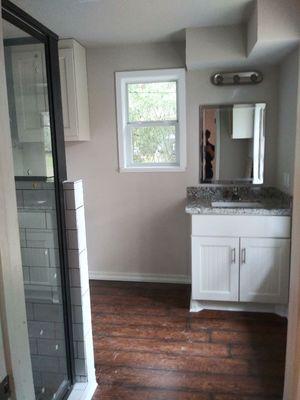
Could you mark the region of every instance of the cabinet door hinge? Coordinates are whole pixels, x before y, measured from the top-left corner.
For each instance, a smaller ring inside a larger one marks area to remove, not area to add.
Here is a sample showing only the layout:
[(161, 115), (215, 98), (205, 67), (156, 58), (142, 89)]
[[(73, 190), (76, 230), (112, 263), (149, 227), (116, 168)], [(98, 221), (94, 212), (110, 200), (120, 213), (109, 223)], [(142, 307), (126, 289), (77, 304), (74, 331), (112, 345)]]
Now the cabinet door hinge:
[(7, 400), (10, 396), (10, 391), (9, 376), (6, 376), (0, 384), (0, 400)]

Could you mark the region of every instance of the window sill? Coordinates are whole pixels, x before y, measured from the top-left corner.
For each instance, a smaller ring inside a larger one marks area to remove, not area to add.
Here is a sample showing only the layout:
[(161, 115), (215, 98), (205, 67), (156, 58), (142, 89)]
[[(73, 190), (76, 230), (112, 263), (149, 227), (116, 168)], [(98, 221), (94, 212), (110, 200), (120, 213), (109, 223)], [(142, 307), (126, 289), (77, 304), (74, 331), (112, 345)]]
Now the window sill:
[(164, 167), (125, 167), (119, 168), (119, 172), (121, 173), (134, 172), (184, 172), (186, 171), (186, 167), (174, 166), (169, 166), (171, 167), (166, 166)]

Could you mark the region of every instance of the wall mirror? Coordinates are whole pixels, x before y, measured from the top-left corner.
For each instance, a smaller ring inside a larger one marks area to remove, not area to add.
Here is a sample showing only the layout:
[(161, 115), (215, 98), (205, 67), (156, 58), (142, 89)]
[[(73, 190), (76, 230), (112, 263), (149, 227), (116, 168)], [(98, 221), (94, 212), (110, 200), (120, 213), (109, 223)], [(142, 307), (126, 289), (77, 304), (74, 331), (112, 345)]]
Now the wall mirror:
[(228, 105), (206, 106), (200, 107), (200, 183), (235, 183), (262, 184), (264, 180), (265, 136), (265, 119), (266, 103), (252, 103), (250, 104), (234, 104)]

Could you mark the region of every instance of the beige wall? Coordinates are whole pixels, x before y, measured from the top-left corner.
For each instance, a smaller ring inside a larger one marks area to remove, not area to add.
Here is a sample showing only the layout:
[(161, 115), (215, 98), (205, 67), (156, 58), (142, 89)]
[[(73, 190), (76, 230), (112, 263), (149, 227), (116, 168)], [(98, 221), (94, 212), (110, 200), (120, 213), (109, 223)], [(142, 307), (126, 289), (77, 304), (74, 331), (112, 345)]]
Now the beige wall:
[[(292, 58), (295, 63), (293, 70), (296, 72), (293, 83), (297, 96), (293, 99), (294, 103), (292, 104), (294, 112), (293, 119), (296, 139), (294, 144), (295, 150), (294, 174), (293, 185), (293, 206), (292, 229), (291, 263), (290, 282), (290, 298), (289, 302), (287, 354), (286, 363), (284, 400), (296, 399), (300, 399), (300, 301), (299, 303), (300, 295), (300, 219), (300, 90), (300, 48), (284, 63), (291, 63)], [(290, 80), (286, 76), (287, 82)]]
[[(297, 110), (298, 86), (297, 87), (299, 64), (299, 51), (296, 49), (286, 57), (280, 67), (279, 90), (279, 111), (278, 146), (277, 179), (277, 185), (280, 189), (292, 194), (293, 190), (294, 160), (295, 156), (295, 140), (297, 120)], [(284, 174), (288, 174), (290, 178), (288, 187), (284, 183)]]
[(199, 180), (199, 105), (238, 102), (266, 101), (268, 105), (267, 120), (269, 157), (266, 168), (269, 183), (273, 183), (275, 179), (274, 164), (276, 160), (277, 118), (277, 87), (278, 75), (276, 69), (266, 70), (264, 82), (258, 86), (216, 87), (209, 82), (212, 71), (195, 71), (187, 73), (187, 172), (172, 173), (118, 173), (118, 167), (114, 75), (115, 71), (138, 69), (165, 68), (185, 66), (184, 49), (182, 45), (166, 44), (149, 44), (88, 49), (87, 56), (91, 133), (91, 141), (84, 143), (67, 143), (67, 155), (68, 175), (70, 179), (82, 178), (84, 183), (86, 208), (87, 236), (90, 271), (120, 275), (133, 274), (161, 274), (185, 276), (189, 273), (188, 263), (189, 247), (187, 231), (187, 219), (184, 212), (186, 186), (197, 185)]

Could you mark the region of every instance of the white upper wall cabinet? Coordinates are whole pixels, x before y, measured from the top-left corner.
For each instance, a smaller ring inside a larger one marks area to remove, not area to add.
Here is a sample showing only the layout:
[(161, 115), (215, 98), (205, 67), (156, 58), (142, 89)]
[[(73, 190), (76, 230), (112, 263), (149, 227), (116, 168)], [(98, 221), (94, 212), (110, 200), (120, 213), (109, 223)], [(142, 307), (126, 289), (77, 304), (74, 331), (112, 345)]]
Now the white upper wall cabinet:
[(239, 104), (233, 106), (232, 115), (232, 139), (252, 139), (254, 130), (254, 114), (255, 108), (252, 104), (247, 105), (247, 104), (243, 105)]
[(87, 80), (86, 57), (86, 49), (73, 39), (64, 39), (59, 41), (59, 58), (62, 100), (64, 128), (65, 141), (86, 141), (90, 139), (89, 114), (88, 91)]

